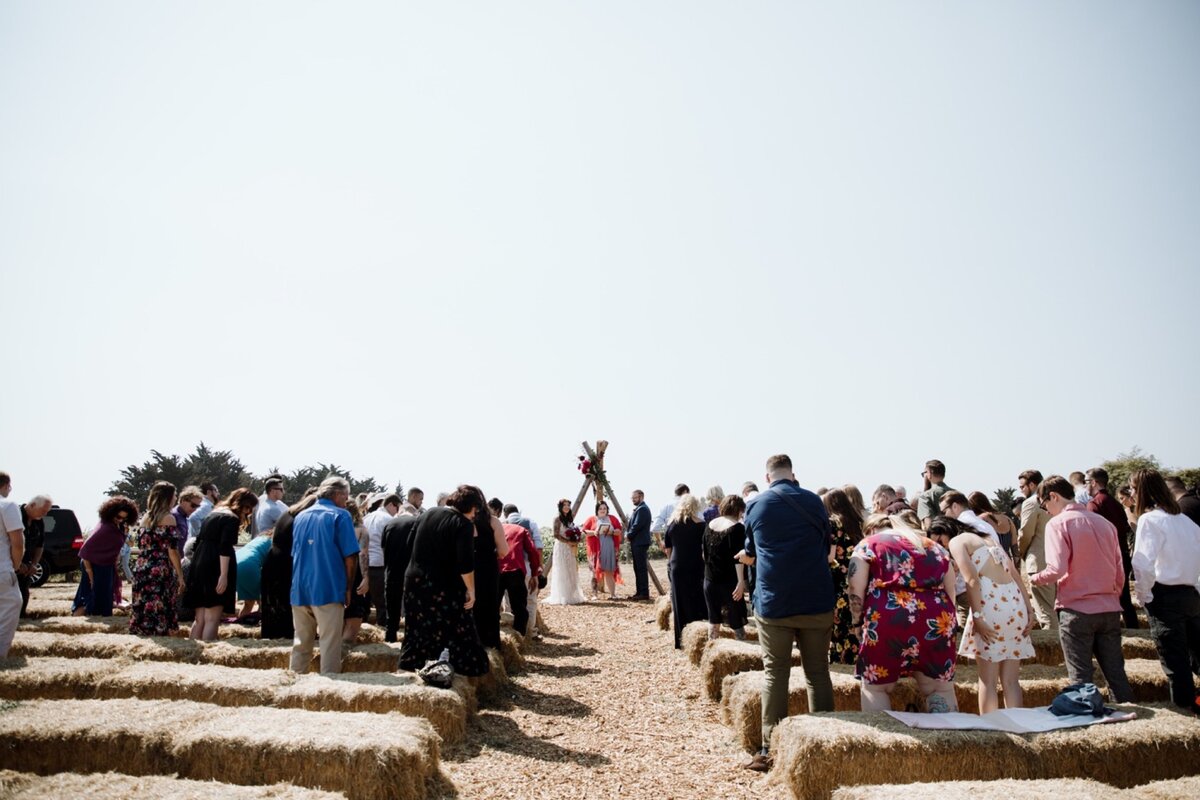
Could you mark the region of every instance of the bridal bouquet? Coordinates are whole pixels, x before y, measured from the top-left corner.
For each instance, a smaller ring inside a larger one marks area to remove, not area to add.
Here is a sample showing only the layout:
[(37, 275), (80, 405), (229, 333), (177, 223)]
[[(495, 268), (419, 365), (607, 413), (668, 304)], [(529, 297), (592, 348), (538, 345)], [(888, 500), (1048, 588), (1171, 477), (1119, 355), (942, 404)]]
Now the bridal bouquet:
[(583, 534), (580, 528), (575, 525), (570, 525), (563, 529), (562, 534), (565, 539), (570, 542), (577, 543), (581, 542), (583, 538)]

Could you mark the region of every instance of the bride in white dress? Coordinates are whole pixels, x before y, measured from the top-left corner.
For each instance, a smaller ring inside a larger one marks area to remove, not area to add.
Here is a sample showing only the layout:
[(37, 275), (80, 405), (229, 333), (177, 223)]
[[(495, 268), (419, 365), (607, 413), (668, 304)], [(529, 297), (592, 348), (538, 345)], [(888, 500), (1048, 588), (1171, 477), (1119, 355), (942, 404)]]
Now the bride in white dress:
[(578, 554), (579, 543), (570, 541), (567, 537), (567, 529), (573, 527), (573, 519), (571, 513), (571, 501), (564, 499), (558, 502), (558, 514), (554, 520), (553, 531), (555, 541), (549, 578), (549, 597), (541, 602), (554, 605), (582, 604), (586, 601), (579, 583)]

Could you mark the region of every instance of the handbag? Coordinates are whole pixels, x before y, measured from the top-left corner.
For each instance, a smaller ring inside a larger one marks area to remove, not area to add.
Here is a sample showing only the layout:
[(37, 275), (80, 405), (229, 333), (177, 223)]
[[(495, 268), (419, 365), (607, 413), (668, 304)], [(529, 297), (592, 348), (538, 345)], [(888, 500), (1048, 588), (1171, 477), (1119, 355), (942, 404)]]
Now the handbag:
[(1082, 683), (1068, 686), (1056, 696), (1050, 705), (1049, 710), (1057, 716), (1089, 715), (1095, 717), (1104, 716), (1113, 712), (1103, 706), (1103, 700), (1098, 688), (1092, 683)]
[(427, 684), (438, 688), (451, 689), (455, 671), (449, 661), (449, 653), (448, 648), (443, 650), (438, 659), (434, 661), (428, 661), (416, 674)]

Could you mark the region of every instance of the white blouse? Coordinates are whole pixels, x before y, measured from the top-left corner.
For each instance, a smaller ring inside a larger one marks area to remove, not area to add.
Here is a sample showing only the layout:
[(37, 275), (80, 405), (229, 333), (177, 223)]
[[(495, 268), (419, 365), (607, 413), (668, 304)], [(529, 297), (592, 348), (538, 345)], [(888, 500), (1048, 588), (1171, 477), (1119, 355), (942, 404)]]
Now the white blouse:
[(1136, 594), (1143, 604), (1153, 601), (1152, 588), (1155, 583), (1167, 585), (1192, 585), (1200, 589), (1200, 527), (1184, 514), (1169, 514), (1160, 508), (1142, 514), (1137, 523), (1135, 548), (1131, 558), (1136, 585)]

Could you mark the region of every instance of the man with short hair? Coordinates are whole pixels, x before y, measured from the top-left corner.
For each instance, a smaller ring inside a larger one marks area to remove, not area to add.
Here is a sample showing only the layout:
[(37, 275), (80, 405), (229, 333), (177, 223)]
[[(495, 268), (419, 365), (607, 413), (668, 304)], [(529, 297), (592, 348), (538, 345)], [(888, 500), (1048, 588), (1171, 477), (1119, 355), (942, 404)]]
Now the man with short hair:
[[(1020, 527), (1017, 546), (1019, 559), (1024, 562), (1026, 573), (1033, 576), (1046, 568), (1045, 543), (1046, 539), (1045, 532), (1050, 516), (1039, 501), (1038, 490), (1044, 476), (1037, 469), (1027, 469), (1018, 475), (1018, 490), (1026, 498), (1021, 506)], [(1057, 630), (1059, 622), (1055, 609), (1056, 603), (1056, 588), (1053, 581), (1031, 587), (1030, 597), (1038, 623), (1044, 629)]]
[(1183, 480), (1177, 476), (1172, 476), (1164, 479), (1168, 488), (1175, 497), (1183, 514), (1200, 526), (1200, 498), (1197, 494), (1197, 488), (1194, 484), (1191, 490), (1187, 488)]
[[(545, 626), (538, 611), (538, 591), (541, 578), (540, 569), (534, 572), (527, 563), (526, 570), (526, 579), (532, 578), (532, 588), (527, 592), (526, 603), (526, 609), (531, 629), (520, 631), (523, 636), (532, 636), (536, 641), (541, 639), (540, 631), (545, 630)], [(534, 547), (541, 553), (544, 545), (538, 526), (530, 519), (520, 513), (518, 507), (514, 504), (509, 503), (502, 507), (503, 520), (511, 524), (520, 525), (529, 531)]]
[(763, 657), (765, 679), (762, 694), (762, 749), (745, 767), (757, 771), (768, 771), (772, 762), (768, 751), (772, 730), (787, 713), (793, 642), (798, 645), (807, 685), (809, 710), (815, 712), (834, 710), (828, 655), (833, 623), (834, 591), (828, 559), (831, 543), (831, 526), (823, 504), (815, 494), (800, 487), (794, 475), (791, 458), (782, 454), (770, 457), (766, 464), (768, 488), (748, 504), (745, 516), (746, 548), (736, 556), (743, 564), (756, 566), (757, 576), (753, 603)]
[(291, 671), (298, 673), (308, 672), (311, 663), (314, 639), (320, 639), (320, 673), (339, 673), (341, 668), (344, 609), (349, 604), (359, 549), (352, 519), (346, 508), (351, 492), (349, 481), (337, 476), (329, 476), (319, 485), (317, 502), (294, 518), (292, 551), (293, 565), (291, 596), (295, 637), (290, 662)]
[(741, 495), (744, 500), (748, 502), (760, 493), (759, 489), (756, 483), (751, 481), (748, 481), (743, 484), (741, 491)]
[(198, 486), (190, 485), (184, 487), (179, 493), (177, 505), (172, 508), (171, 512), (176, 521), (175, 532), (176, 547), (181, 559), (189, 534), (189, 518), (200, 506), (203, 500), (203, 496)]
[(903, 502), (907, 505), (909, 501), (908, 501), (907, 497), (906, 488), (901, 485), (896, 485), (895, 490), (897, 499)]
[(1125, 627), (1135, 629), (1141, 627), (1130, 593), (1130, 580), (1133, 574), (1129, 541), (1131, 530), (1128, 517), (1120, 503), (1108, 493), (1109, 475), (1101, 466), (1087, 470), (1086, 479), (1086, 486), (1090, 499), (1086, 505), (1088, 511), (1098, 514), (1112, 524), (1117, 532), (1124, 576), (1120, 599), (1123, 619)]
[(44, 519), (54, 504), (48, 495), (39, 494), (34, 496), (29, 502), (20, 507), (21, 515), (24, 528), (24, 553), (22, 561), (16, 570), (18, 582), (22, 597), (20, 616), (25, 617), (30, 595), (30, 581), (42, 558), (45, 538), (45, 526)]
[(895, 489), (886, 484), (881, 484), (872, 495), (872, 509), (873, 513), (890, 515), (897, 514), (909, 509), (907, 502), (899, 498)]
[[(659, 535), (663, 534), (666, 530), (667, 524), (675, 508), (675, 503), (673, 502), (663, 506), (652, 522), (650, 530), (652, 534)], [(673, 494), (676, 499), (690, 493), (690, 488), (685, 483), (679, 483), (674, 487)]]
[(386, 615), (385, 642), (397, 642), (398, 632), (403, 616), (403, 599), (405, 576), (411, 558), (414, 536), (419, 517), (398, 512), (385, 525), (382, 532), (381, 541), (384, 559), (384, 579)]
[(980, 535), (1000, 545), (999, 537), (993, 526), (978, 517), (969, 507), (968, 499), (962, 493), (955, 490), (952, 490), (943, 494), (939, 502), (939, 507), (942, 514), (955, 519), (972, 528)]
[(1070, 683), (1092, 683), (1094, 654), (1115, 702), (1131, 702), (1134, 698), (1125, 673), (1122, 644), (1120, 592), (1125, 581), (1115, 527), (1103, 517), (1087, 510), (1075, 500), (1075, 489), (1065, 478), (1055, 475), (1038, 482), (1038, 499), (1051, 518), (1046, 526), (1045, 568), (1030, 577), (1033, 586), (1057, 584), (1056, 607), (1059, 619), (1059, 634)]
[(266, 534), (274, 528), (277, 521), (288, 508), (282, 499), (285, 493), (285, 488), (282, 476), (273, 475), (266, 478), (264, 493), (259, 498), (259, 502), (255, 514), (255, 534)]
[[(541, 553), (534, 543), (529, 527), (510, 521), (502, 523), (509, 551), (506, 556), (500, 558), (499, 595), (501, 599), (507, 594), (513, 617), (513, 629), (524, 637), (529, 636), (531, 627), (536, 623), (529, 610), (528, 595), (537, 591), (537, 576), (541, 570)], [(519, 512), (508, 512), (508, 519), (520, 518)], [(517, 508), (510, 504), (507, 508)]]
[(946, 468), (940, 460), (932, 459), (927, 461), (922, 475), (926, 489), (917, 497), (917, 516), (923, 527), (927, 530), (933, 518), (938, 512), (941, 497), (952, 489), (944, 483)]
[(203, 521), (212, 511), (220, 499), (219, 489), (215, 483), (209, 482), (203, 482), (199, 487), (202, 496), (201, 505), (188, 517), (188, 538), (191, 539), (198, 535)]
[(387, 629), (388, 615), (385, 576), (386, 564), (382, 540), (384, 528), (399, 512), (402, 501), (398, 494), (390, 493), (379, 497), (379, 506), (364, 517), (363, 524), (368, 533), (368, 579), (371, 602), (376, 612), (376, 624)]
[(0, 471), (0, 658), (7, 657), (18, 625), (23, 602), (15, 566), (22, 563), (24, 554), (24, 526), (20, 509), (17, 504), (7, 499), (12, 489), (11, 476), (6, 472)]
[(1074, 471), (1069, 474), (1068, 479), (1075, 493), (1074, 501), (1085, 506), (1089, 503), (1091, 498), (1084, 473), (1079, 471)]
[(413, 487), (408, 490), (406, 497), (406, 502), (403, 504), (399, 513), (415, 516), (420, 516), (423, 512), (422, 506), (424, 493), (420, 488)]
[(636, 601), (649, 601), (648, 551), (651, 544), (651, 513), (644, 499), (644, 492), (636, 488), (631, 495), (632, 508), (629, 518), (629, 526), (626, 532), (626, 539), (629, 543), (635, 578), (635, 593), (628, 599)]

